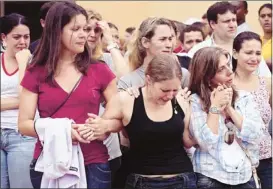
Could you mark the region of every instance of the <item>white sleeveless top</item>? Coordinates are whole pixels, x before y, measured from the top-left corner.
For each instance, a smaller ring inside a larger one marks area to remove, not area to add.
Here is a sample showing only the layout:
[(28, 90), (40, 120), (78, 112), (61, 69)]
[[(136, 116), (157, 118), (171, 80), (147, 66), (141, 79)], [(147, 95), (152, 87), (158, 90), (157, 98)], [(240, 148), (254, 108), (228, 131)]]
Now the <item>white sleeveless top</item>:
[[(18, 69), (13, 73), (8, 73), (5, 68), (3, 54), (0, 55), (1, 69), (1, 98), (18, 97), (19, 97), (19, 88), (18, 90), (19, 82), (19, 74)], [(15, 110), (9, 110), (1, 111), (1, 128), (15, 129), (17, 130), (18, 113), (18, 109), (13, 109)]]

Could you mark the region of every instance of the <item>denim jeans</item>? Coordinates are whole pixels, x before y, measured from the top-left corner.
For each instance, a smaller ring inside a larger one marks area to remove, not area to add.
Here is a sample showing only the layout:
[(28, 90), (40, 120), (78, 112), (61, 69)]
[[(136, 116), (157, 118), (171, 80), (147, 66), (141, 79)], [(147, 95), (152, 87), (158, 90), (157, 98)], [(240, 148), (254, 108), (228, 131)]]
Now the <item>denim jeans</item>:
[[(98, 163), (90, 164), (85, 166), (87, 183), (87, 188), (92, 189), (106, 189), (111, 188), (111, 173), (108, 161), (107, 163)], [(40, 172), (34, 170), (36, 163), (37, 160), (33, 159), (32, 164), (31, 162), (30, 169), (31, 181), (35, 189), (39, 189), (41, 185), (41, 182), (43, 174), (44, 173)]]
[(92, 189), (107, 189), (111, 188), (111, 172), (110, 167), (108, 162), (106, 163), (98, 163), (90, 164), (85, 166), (86, 170), (87, 182), (87, 188)]
[(262, 188), (265, 189), (269, 188), (271, 189), (272, 187), (272, 158), (270, 158), (268, 159), (260, 160), (259, 167), (258, 165), (257, 172), (258, 176), (260, 179)]
[(130, 174), (127, 179), (125, 188), (128, 189), (175, 189), (192, 188), (196, 188), (196, 176), (194, 172), (190, 173), (183, 173), (178, 175), (174, 177), (168, 178), (157, 177), (153, 178), (144, 177), (140, 175), (136, 174)]
[(29, 169), (29, 165), (32, 159), (36, 138), (25, 136), (23, 136), (14, 129), (1, 129), (1, 188), (33, 188), (30, 180)]
[(230, 185), (222, 183), (216, 180), (203, 175), (199, 173), (196, 173), (197, 177), (197, 187), (200, 188), (215, 188), (220, 189), (218, 188), (231, 189), (235, 189), (248, 188), (246, 189), (252, 188), (256, 188), (254, 179), (252, 176), (251, 178), (247, 183), (236, 185)]

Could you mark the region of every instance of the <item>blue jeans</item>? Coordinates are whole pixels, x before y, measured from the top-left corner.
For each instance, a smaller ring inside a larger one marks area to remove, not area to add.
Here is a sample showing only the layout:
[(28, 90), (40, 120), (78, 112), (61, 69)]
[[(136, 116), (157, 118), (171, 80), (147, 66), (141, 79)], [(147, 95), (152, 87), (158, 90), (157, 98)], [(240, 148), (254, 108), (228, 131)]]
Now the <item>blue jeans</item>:
[(111, 188), (111, 172), (110, 167), (108, 162), (106, 163), (98, 163), (90, 164), (85, 166), (86, 171), (87, 183), (87, 188), (94, 189), (107, 189)]
[(190, 173), (183, 173), (171, 178), (163, 178), (159, 177), (153, 178), (144, 177), (140, 175), (136, 174), (130, 174), (127, 179), (125, 188), (128, 189), (156, 189), (175, 189), (192, 188), (196, 188), (196, 176), (194, 172)]
[(260, 179), (262, 188), (265, 189), (269, 188), (271, 189), (272, 187), (272, 158), (270, 158), (268, 159), (260, 160), (259, 167), (258, 165), (257, 172), (258, 176)]
[(33, 155), (36, 138), (25, 136), (23, 136), (14, 129), (1, 129), (1, 188), (32, 188), (32, 184), (31, 184), (29, 172), (29, 165), (32, 159)]
[[(85, 166), (87, 183), (87, 188), (90, 189), (106, 189), (111, 188), (111, 173), (108, 161), (107, 163), (98, 163), (90, 164)], [(39, 189), (41, 185), (41, 182), (43, 174), (44, 173), (40, 172), (34, 170), (36, 163), (37, 160), (33, 159), (32, 164), (31, 162), (30, 169), (31, 181), (35, 189)]]
[(196, 173), (197, 177), (197, 187), (200, 188), (215, 188), (220, 189), (218, 188), (231, 189), (235, 189), (248, 188), (246, 189), (252, 188), (256, 188), (254, 179), (252, 176), (251, 178), (247, 183), (236, 185), (230, 185), (222, 183), (216, 180), (203, 175), (199, 173)]

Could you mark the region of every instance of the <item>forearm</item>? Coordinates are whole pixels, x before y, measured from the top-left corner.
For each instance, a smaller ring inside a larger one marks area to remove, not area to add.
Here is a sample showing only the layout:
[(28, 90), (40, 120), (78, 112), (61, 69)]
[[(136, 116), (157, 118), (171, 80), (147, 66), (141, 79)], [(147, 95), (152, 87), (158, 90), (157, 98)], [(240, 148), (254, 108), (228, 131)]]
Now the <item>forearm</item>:
[(183, 143), (186, 148), (190, 148), (196, 144), (198, 143), (192, 138), (188, 129), (185, 129), (183, 135)]
[(19, 107), (19, 98), (11, 97), (9, 98), (1, 98), (1, 111), (16, 109), (20, 108)]
[(213, 133), (214, 134), (218, 134), (219, 122), (219, 114), (217, 114), (209, 113), (207, 119), (207, 124), (210, 129)]
[(113, 47), (110, 51), (111, 56), (113, 60), (113, 62), (115, 69), (116, 74), (118, 78), (119, 78), (128, 73), (129, 71), (129, 67), (126, 62), (119, 49), (114, 48)]
[(27, 65), (23, 66), (23, 64), (20, 68), (19, 66), (19, 84), (18, 88), (19, 94), (20, 94), (22, 90), (22, 86), (20, 84), (25, 74), (26, 66)]
[(34, 128), (34, 121), (32, 120), (25, 120), (23, 121), (19, 120), (18, 122), (18, 126), (19, 132), (23, 135), (34, 137), (38, 138), (37, 137), (37, 136), (36, 132)]
[(240, 131), (242, 128), (243, 118), (240, 114), (236, 112), (234, 108), (230, 106), (231, 107), (229, 107), (226, 109), (227, 113), (231, 118), (234, 123), (234, 124)]
[(106, 120), (107, 130), (106, 129), (107, 133), (116, 133), (122, 130), (123, 126), (122, 121), (117, 119), (108, 119)]

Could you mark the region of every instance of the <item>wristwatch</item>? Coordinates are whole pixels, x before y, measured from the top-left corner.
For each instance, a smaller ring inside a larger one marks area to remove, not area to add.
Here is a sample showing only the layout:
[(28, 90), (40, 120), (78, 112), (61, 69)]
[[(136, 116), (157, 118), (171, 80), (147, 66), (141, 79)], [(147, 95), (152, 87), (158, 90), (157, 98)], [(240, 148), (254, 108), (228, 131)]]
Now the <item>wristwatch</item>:
[(213, 114), (220, 114), (220, 111), (217, 107), (213, 106), (209, 108), (209, 112)]
[(114, 43), (110, 43), (106, 48), (108, 49), (106, 50), (110, 52), (110, 50), (114, 48), (119, 49), (119, 47), (117, 43), (113, 42)]

